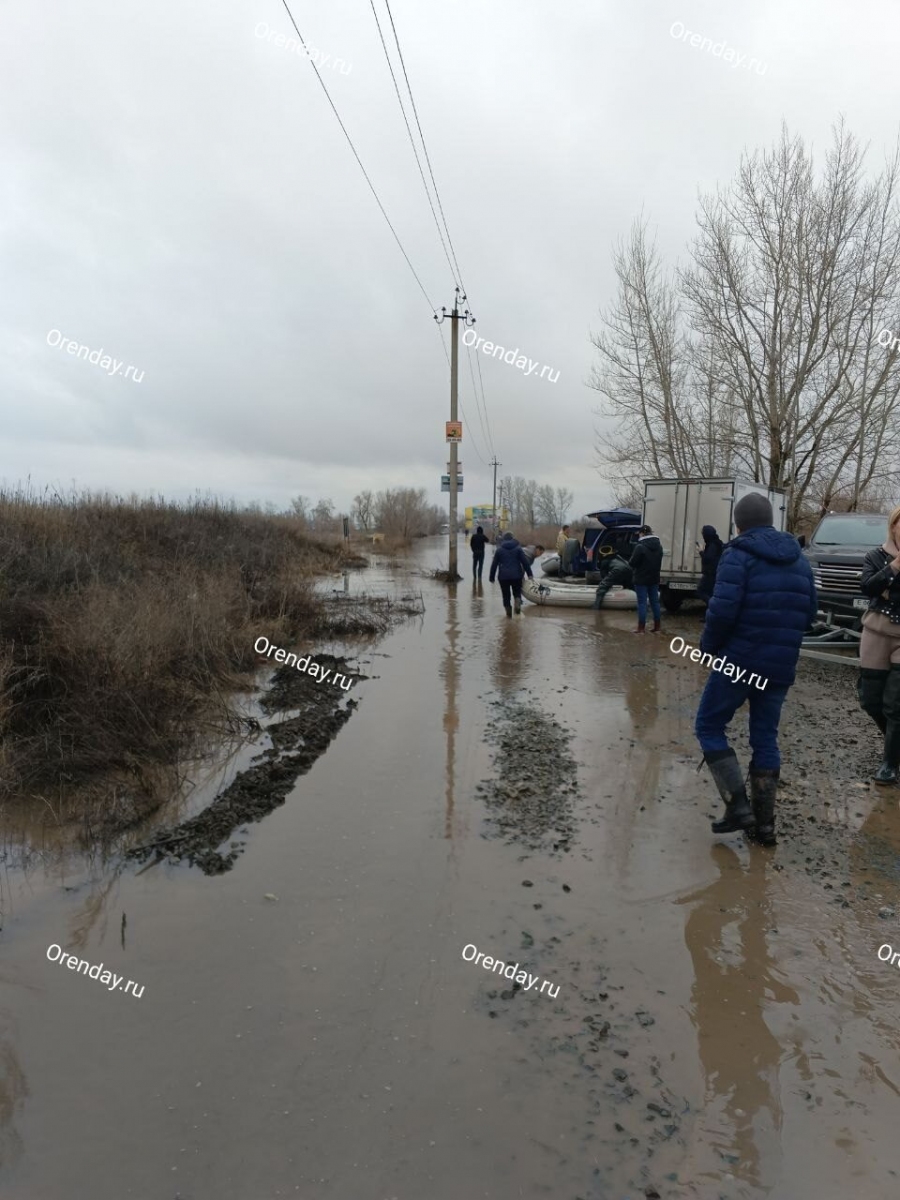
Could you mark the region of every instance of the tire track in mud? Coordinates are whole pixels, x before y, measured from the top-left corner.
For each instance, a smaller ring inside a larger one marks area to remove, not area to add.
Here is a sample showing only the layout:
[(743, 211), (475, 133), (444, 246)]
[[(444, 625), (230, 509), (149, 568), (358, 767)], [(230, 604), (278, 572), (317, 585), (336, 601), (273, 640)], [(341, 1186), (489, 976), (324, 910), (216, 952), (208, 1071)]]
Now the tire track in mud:
[[(251, 767), (240, 773), (202, 812), (172, 828), (162, 827), (149, 842), (127, 851), (126, 857), (142, 861), (155, 854), (158, 860), (174, 862), (185, 860), (209, 875), (221, 874), (232, 868), (244, 843), (232, 842), (226, 853), (219, 848), (240, 826), (259, 821), (284, 802), (299, 777), (309, 771), (329, 746), (358, 705), (342, 691), (289, 667), (281, 667), (275, 672), (260, 705), (266, 714), (291, 711), (291, 717), (263, 726), (273, 745), (259, 754)], [(356, 681), (367, 677), (351, 673), (344, 658), (319, 653), (315, 661)]]

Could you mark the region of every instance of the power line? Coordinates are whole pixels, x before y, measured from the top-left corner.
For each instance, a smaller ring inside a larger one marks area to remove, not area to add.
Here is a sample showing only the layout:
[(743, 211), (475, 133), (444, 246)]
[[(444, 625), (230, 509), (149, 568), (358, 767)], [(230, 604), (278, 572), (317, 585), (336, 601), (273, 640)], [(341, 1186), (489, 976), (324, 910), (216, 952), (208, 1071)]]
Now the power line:
[[(343, 122), (315, 63), (309, 55), (307, 55), (321, 86), (371, 191), (413, 275), (433, 314), (436, 309), (422, 283), (392, 224)], [(302, 45), (306, 50), (306, 44), (293, 17), (286, 0), (282, 0), (283, 5)]]
[(496, 452), (494, 447), (486, 401), (484, 394), (483, 379), (480, 364), (480, 360), (476, 354), (475, 356), (481, 388), (482, 400), (484, 406), (485, 418), (488, 428), (491, 452), (496, 458)]
[(434, 189), (450, 248), (459, 278), (461, 289), (465, 294), (466, 290), (463, 285), (461, 272), (453, 245), (436, 182), (434, 176), (428, 151), (408, 76), (390, 6), (389, 0), (385, 0), (385, 5), (387, 9), (405, 80), (429, 172)]
[[(455, 264), (457, 286), (465, 293), (461, 272), (436, 182), (404, 59), (390, 5), (390, 0), (384, 0), (390, 21), (395, 43), (428, 169), (446, 235), (445, 243), (424, 174), (391, 61), (388, 53), (374, 1), (370, 0), (371, 5), (403, 118), (432, 214), (437, 227), (443, 249), (452, 273)], [(485, 443), (490, 453), (496, 458), (486, 400), (480, 363), (478, 359), (478, 371), (481, 393), (481, 403), (473, 374), (472, 379), (476, 408)], [(447, 253), (447, 243), (454, 259), (452, 264)], [(476, 452), (481, 461), (485, 461), (476, 447)], [(469, 360), (471, 373), (471, 349)]]
[[(472, 446), (479, 460), (487, 467), (489, 464), (482, 455), (478, 448), (477, 442), (474, 436), (473, 427), (468, 421), (464, 408), (460, 399), (459, 404), (463, 419), (469, 431), (469, 437), (471, 438)], [(450, 366), (450, 360), (445, 341), (442, 326), (438, 323), (437, 327), (448, 366)]]
[(387, 48), (375, 6), (374, 0), (369, 0), (378, 30), (384, 53), (394, 86), (401, 112), (425, 192), (439, 236), (443, 250), (455, 284), (459, 284), (454, 265), (450, 258), (441, 228), (422, 167), (418, 152), (408, 120), (400, 91)]
[(489, 452), (493, 453), (489, 437), (486, 431), (484, 422), (482, 418), (482, 409), (479, 403), (477, 386), (475, 382), (474, 370), (472, 364), (472, 355), (471, 346), (467, 346), (469, 366), (475, 400), (484, 440)]

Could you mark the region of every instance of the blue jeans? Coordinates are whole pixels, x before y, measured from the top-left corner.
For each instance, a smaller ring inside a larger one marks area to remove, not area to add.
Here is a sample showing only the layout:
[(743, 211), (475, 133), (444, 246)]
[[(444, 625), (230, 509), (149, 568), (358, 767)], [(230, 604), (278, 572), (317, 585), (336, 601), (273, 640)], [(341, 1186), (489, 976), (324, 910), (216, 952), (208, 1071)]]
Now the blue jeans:
[(484, 561), (484, 553), (479, 554), (473, 554), (473, 579), (480, 580), (482, 577)]
[(638, 603), (638, 618), (639, 624), (646, 624), (648, 594), (655, 622), (660, 622), (661, 616), (658, 584), (652, 585), (635, 585), (634, 589), (637, 595)]
[(702, 695), (695, 720), (695, 734), (704, 753), (729, 749), (725, 731), (737, 710), (745, 701), (749, 701), (749, 738), (752, 749), (751, 769), (780, 769), (780, 760), (777, 735), (782, 707), (788, 691), (788, 686), (773, 686), (770, 682), (762, 692), (755, 684), (749, 685), (744, 681), (735, 682), (718, 671), (711, 671)]

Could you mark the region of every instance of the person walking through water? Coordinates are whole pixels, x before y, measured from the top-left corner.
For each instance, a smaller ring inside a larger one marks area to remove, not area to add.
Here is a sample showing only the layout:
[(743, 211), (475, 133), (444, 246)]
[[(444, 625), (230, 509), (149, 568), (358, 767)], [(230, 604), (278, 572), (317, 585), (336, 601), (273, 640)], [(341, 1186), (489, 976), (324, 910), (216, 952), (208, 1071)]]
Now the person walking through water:
[(529, 578), (533, 578), (531, 563), (519, 543), (508, 530), (503, 537), (494, 554), (488, 578), (492, 584), (498, 574), (506, 617), (511, 618), (513, 614), (510, 592), (515, 602), (515, 611), (518, 615), (522, 610), (522, 580), (526, 573)]
[[(753, 493), (742, 498), (733, 508), (737, 535), (722, 552), (699, 649), (725, 665), (710, 670), (695, 719), (695, 733), (725, 807), (725, 816), (711, 824), (715, 834), (744, 830), (763, 846), (775, 846), (775, 800), (781, 764), (777, 736), (782, 707), (795, 675), (803, 634), (815, 620), (819, 604), (812, 572), (795, 536), (773, 529), (773, 508), (766, 497)], [(736, 755), (726, 739), (726, 728), (745, 700), (749, 703), (750, 800)]]
[(473, 558), (473, 581), (480, 581), (482, 578), (485, 549), (488, 540), (484, 533), (483, 527), (479, 525), (476, 531), (470, 537), (470, 546)]
[(860, 705), (873, 720), (883, 736), (883, 760), (872, 778), (876, 784), (897, 784), (900, 767), (900, 540), (900, 506), (890, 513), (886, 542), (866, 553), (861, 580), (861, 590), (870, 598), (868, 608), (863, 617), (860, 647), (860, 670), (857, 687)]
[(658, 537), (653, 532), (649, 525), (644, 525), (640, 528), (638, 543), (631, 555), (629, 562), (633, 575), (634, 587), (638, 600), (638, 626), (634, 633), (645, 633), (648, 598), (652, 607), (654, 622), (652, 633), (660, 630), (661, 616), (659, 594), (659, 587), (663, 554), (663, 549)]
[(714, 526), (704, 525), (702, 529), (702, 536), (704, 540), (704, 547), (700, 551), (702, 578), (697, 590), (697, 596), (708, 603), (713, 592), (718, 565), (724, 546)]

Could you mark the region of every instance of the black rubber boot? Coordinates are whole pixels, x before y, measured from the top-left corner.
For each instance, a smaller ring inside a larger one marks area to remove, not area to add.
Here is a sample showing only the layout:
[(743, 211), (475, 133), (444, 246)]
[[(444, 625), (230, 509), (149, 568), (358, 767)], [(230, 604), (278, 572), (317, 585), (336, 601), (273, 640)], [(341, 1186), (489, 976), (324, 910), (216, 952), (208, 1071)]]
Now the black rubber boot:
[(522, 613), (522, 605), (520, 600), (516, 600), (515, 605), (515, 612), (517, 615)]
[(507, 618), (512, 618), (512, 614), (513, 615), (511, 606), (504, 606)]
[(775, 834), (775, 809), (777, 786), (780, 773), (778, 769), (755, 769), (751, 767), (750, 774), (750, 794), (755, 823), (755, 831), (750, 835), (754, 841), (764, 846), (775, 846), (777, 842)]
[(705, 758), (715, 783), (726, 806), (725, 814), (721, 819), (712, 823), (712, 830), (715, 835), (753, 828), (755, 820), (747, 794), (742, 774), (735, 752), (731, 749), (706, 753)]
[(883, 735), (886, 731), (886, 719), (883, 708), (883, 699), (886, 683), (890, 674), (890, 670), (879, 670), (863, 668), (860, 672), (857, 683), (857, 690), (860, 706), (873, 720)]
[(898, 767), (900, 767), (900, 666), (895, 665), (890, 668), (884, 688), (882, 700), (883, 711), (886, 722), (884, 738), (884, 760), (873, 778), (877, 784), (896, 784), (898, 780)]

